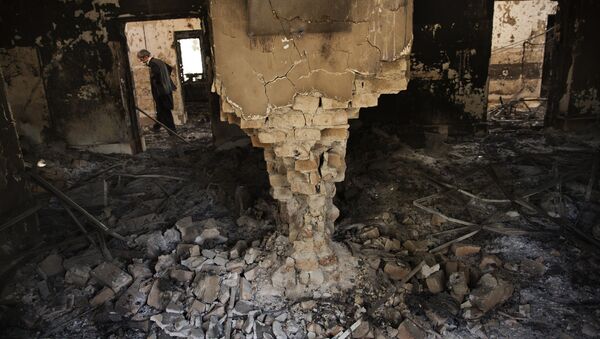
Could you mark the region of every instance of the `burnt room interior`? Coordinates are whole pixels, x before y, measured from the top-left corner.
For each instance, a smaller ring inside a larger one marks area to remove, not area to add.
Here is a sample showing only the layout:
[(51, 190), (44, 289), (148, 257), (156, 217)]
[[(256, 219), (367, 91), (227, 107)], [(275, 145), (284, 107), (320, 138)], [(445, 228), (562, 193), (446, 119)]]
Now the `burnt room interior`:
[(338, 338), (600, 338), (600, 62), (600, 3), (595, 0), (228, 0), (49, 0), (41, 2), (2, 0), (0, 15), (0, 338)]

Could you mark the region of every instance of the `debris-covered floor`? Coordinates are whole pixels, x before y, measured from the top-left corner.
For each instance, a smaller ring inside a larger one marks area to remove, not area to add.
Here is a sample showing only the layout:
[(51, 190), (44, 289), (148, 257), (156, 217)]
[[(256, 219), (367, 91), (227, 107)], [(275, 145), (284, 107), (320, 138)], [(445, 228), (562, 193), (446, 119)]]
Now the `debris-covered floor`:
[(26, 160), (34, 164), (42, 157), (47, 165), (39, 173), (127, 241), (101, 235), (75, 211), (71, 211), (88, 233), (86, 237), (60, 201), (39, 190), (40, 243), (1, 269), (6, 278), (0, 298), (1, 337), (104, 338), (279, 338), (565, 338), (600, 337), (600, 264), (597, 245), (600, 241), (600, 193), (598, 189), (598, 140), (591, 137), (566, 137), (557, 132), (526, 129), (499, 129), (488, 136), (421, 140), (410, 135), (398, 136), (393, 125), (363, 125), (358, 121), (353, 126), (348, 148), (346, 181), (338, 185), (336, 204), (341, 210), (334, 237), (338, 254), (339, 274), (335, 285), (301, 297), (291, 292), (297, 278), (291, 258), (286, 258), (287, 239), (278, 228), (278, 208), (268, 193), (268, 182), (261, 150), (249, 148), (214, 151), (208, 124), (193, 123), (179, 130), (192, 144), (186, 146), (169, 139), (164, 133), (147, 137), (148, 151), (134, 156), (100, 155), (66, 149), (58, 143), (28, 154)]

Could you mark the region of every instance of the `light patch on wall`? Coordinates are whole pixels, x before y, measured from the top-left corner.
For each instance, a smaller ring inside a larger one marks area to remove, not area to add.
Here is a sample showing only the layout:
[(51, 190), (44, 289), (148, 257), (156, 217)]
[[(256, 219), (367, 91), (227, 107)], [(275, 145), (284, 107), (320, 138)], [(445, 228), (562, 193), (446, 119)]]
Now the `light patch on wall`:
[[(495, 2), (492, 39), (492, 53), (490, 61), (489, 88), (489, 107), (499, 104), (499, 98), (539, 98), (541, 92), (543, 64), (548, 16), (556, 13), (557, 7), (557, 2), (552, 0), (533, 0), (527, 1), (508, 0)], [(500, 69), (504, 71), (491, 71)]]

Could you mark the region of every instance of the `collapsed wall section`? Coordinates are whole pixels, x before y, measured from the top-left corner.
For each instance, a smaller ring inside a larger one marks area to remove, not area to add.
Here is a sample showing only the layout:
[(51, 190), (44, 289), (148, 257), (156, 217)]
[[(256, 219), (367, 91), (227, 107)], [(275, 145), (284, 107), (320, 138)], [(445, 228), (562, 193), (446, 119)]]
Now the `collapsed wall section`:
[(267, 1), (219, 0), (211, 1), (210, 12), (214, 42), (215, 74), (213, 90), (221, 96), (221, 120), (239, 125), (251, 138), (254, 146), (264, 148), (273, 197), (279, 201), (293, 247), (295, 269), (309, 273), (313, 283), (318, 284), (323, 278), (321, 268), (333, 265), (337, 261), (330, 245), (334, 223), (339, 213), (333, 204), (335, 183), (344, 180), (346, 143), (348, 136), (348, 119), (357, 118), (360, 107), (376, 106), (380, 95), (406, 89), (409, 77), (409, 60), (412, 41), (412, 0), (384, 1), (380, 0), (317, 2), (312, 6), (303, 6), (301, 1)]

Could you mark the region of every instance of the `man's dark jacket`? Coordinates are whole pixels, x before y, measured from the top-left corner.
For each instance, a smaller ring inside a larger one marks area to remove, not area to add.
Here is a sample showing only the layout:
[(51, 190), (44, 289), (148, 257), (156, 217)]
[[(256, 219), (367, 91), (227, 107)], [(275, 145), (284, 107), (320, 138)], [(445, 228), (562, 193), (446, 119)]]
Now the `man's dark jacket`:
[(147, 63), (150, 68), (150, 74), (151, 88), (153, 96), (156, 102), (162, 97), (171, 95), (174, 90), (176, 90), (176, 87), (172, 80), (170, 76), (172, 71), (172, 67), (168, 65), (161, 60), (156, 58), (153, 58)]

